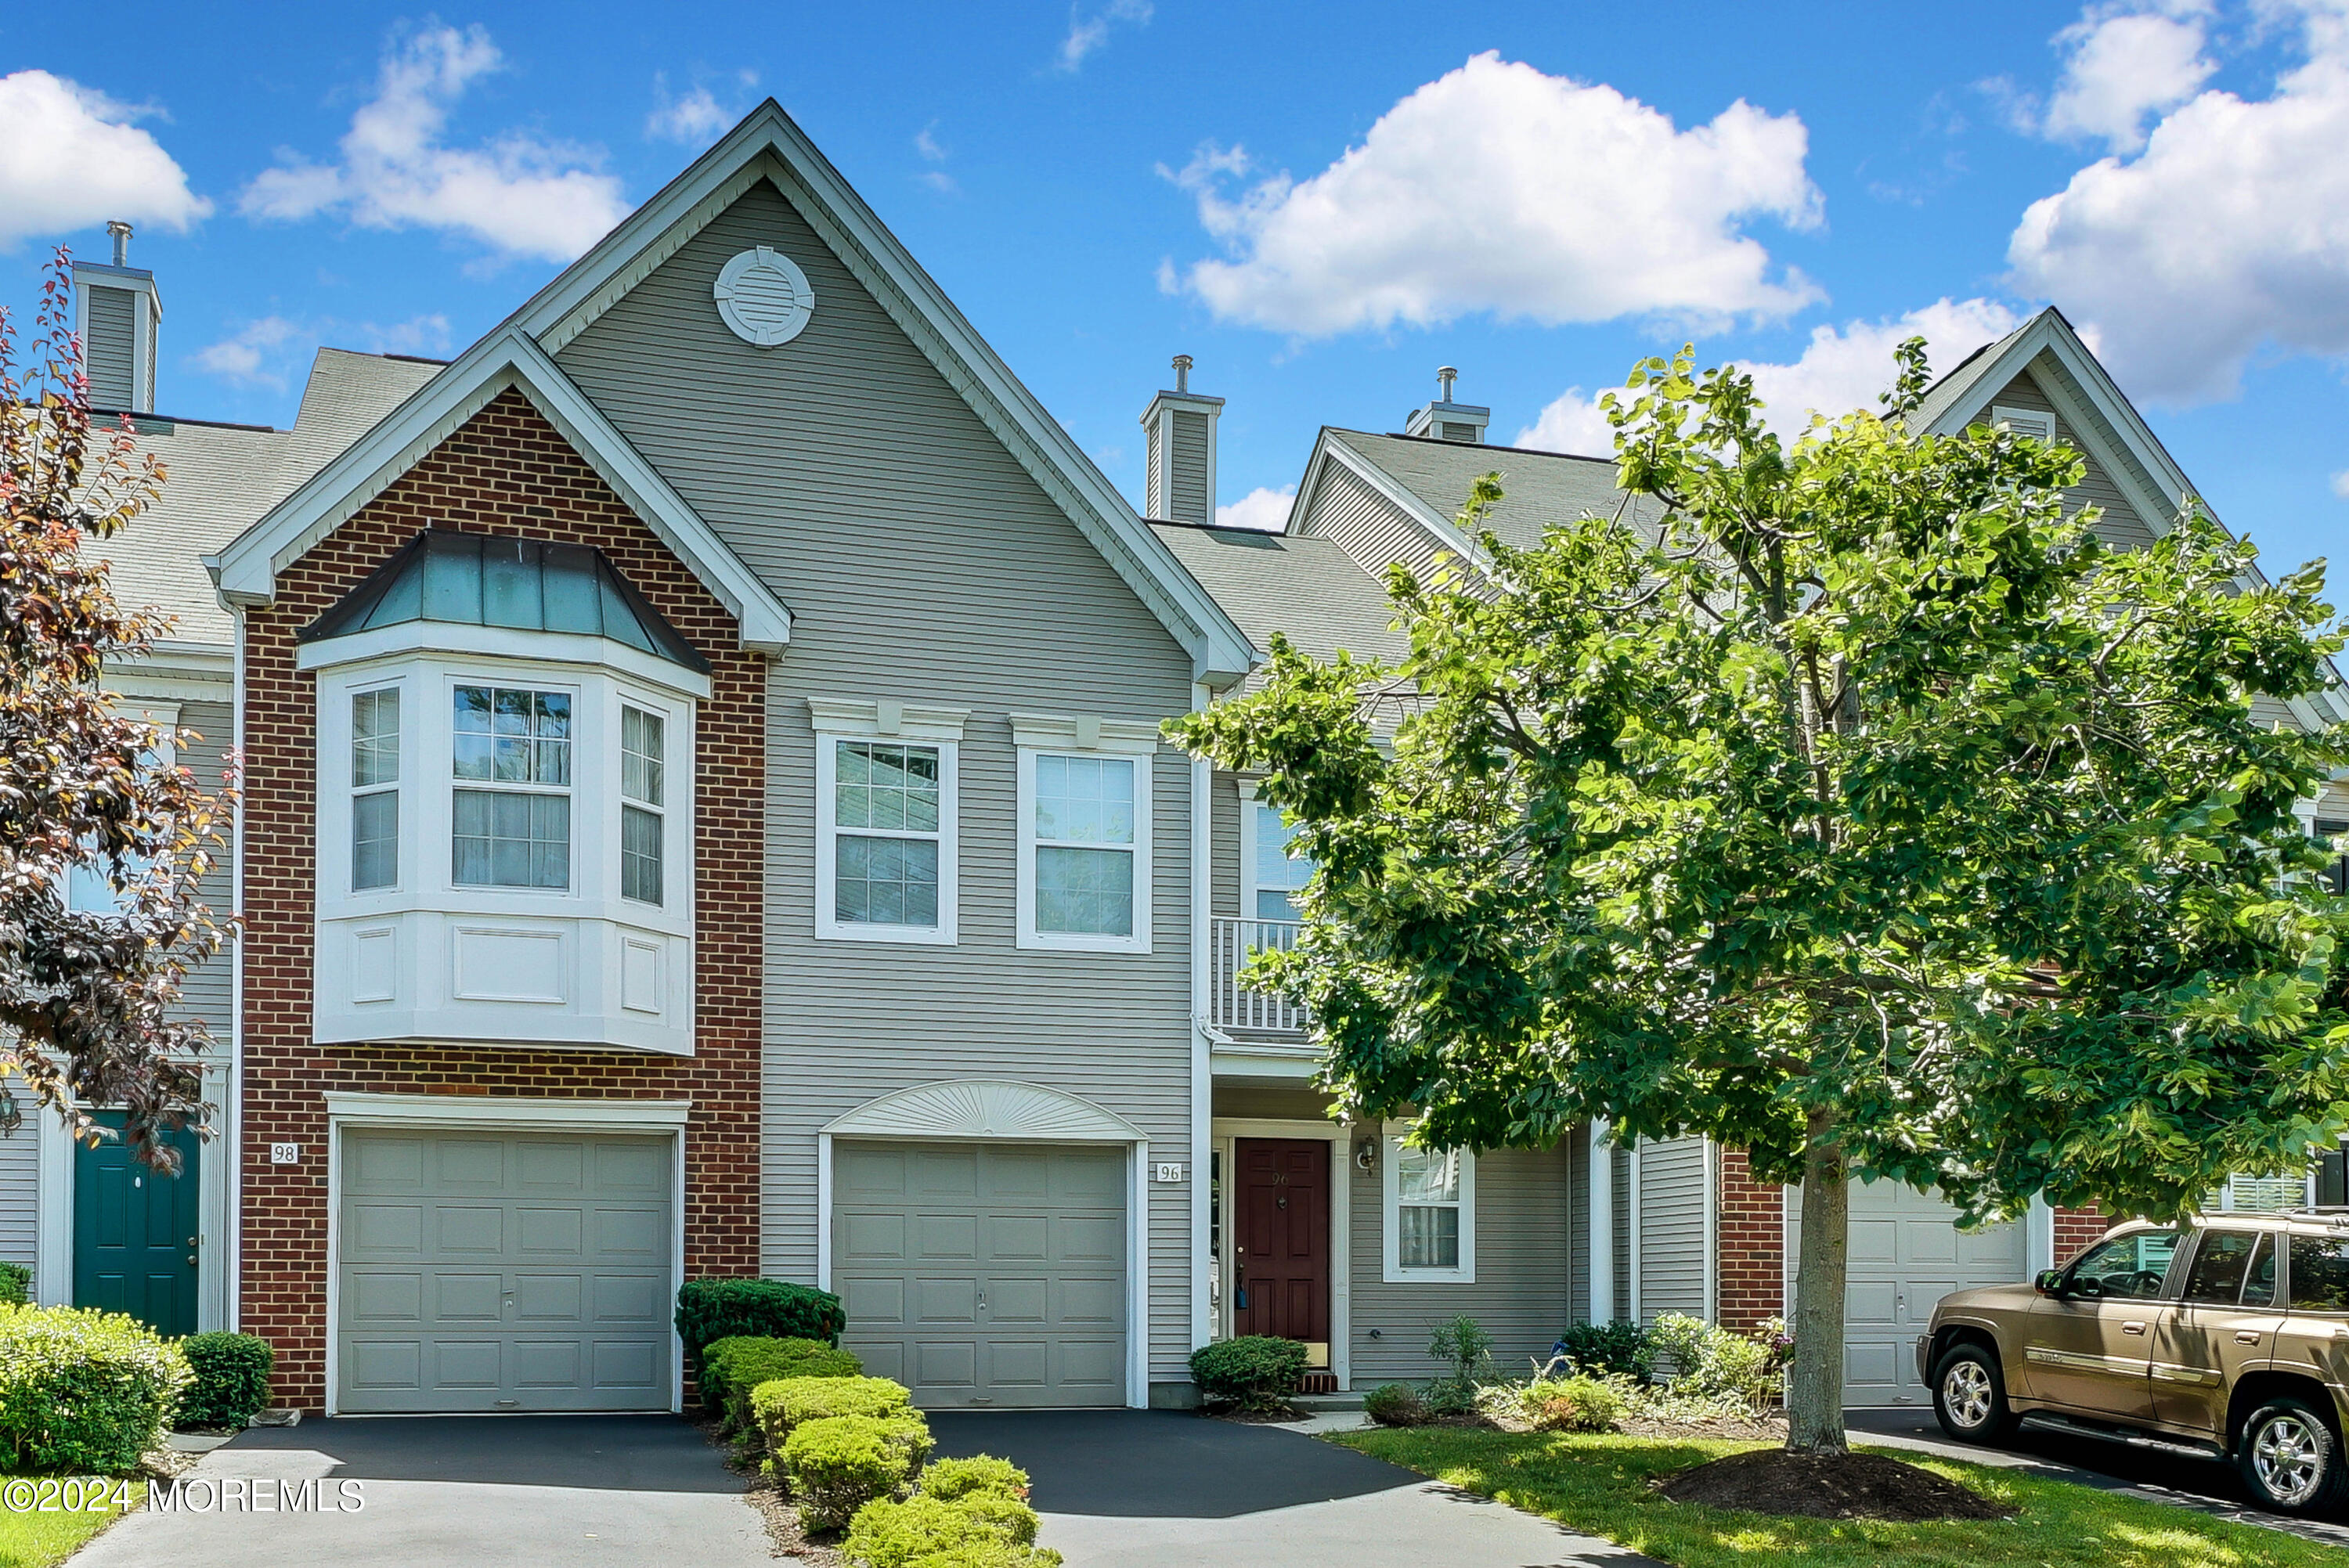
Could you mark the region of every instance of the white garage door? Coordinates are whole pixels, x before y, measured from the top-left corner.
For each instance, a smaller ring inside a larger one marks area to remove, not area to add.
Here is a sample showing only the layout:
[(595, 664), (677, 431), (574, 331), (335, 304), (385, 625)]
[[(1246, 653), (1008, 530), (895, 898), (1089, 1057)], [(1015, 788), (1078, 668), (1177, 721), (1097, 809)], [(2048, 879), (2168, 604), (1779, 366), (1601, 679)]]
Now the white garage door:
[(1968, 1233), (1956, 1228), (1954, 1209), (1936, 1195), (1888, 1181), (1856, 1183), (1851, 1187), (1846, 1342), (1846, 1398), (1854, 1407), (1928, 1404), (1929, 1392), (1918, 1380), (1913, 1348), (1941, 1297), (1957, 1289), (2017, 1283), (2029, 1278), (2023, 1226), (2010, 1224)]
[(1126, 1150), (1123, 1148), (842, 1141), (834, 1149), (833, 1287), (842, 1297), (848, 1325), (842, 1343), (861, 1357), (867, 1373), (904, 1382), (924, 1408), (1123, 1405), (1126, 1399)]
[(339, 1410), (352, 1412), (667, 1409), (673, 1395), (671, 1141), (670, 1138), (353, 1130), (344, 1136), (337, 1242), (336, 1376)]

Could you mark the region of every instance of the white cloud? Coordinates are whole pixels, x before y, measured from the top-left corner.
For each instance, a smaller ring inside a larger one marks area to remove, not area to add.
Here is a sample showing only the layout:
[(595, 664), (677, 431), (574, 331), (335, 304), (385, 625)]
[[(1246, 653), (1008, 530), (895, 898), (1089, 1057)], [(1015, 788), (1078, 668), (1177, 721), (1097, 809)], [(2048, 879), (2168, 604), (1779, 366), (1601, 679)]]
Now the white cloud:
[(1296, 494), (1294, 485), (1278, 490), (1260, 486), (1235, 502), (1218, 505), (1216, 510), (1216, 525), (1225, 528), (1278, 531), (1286, 527)]
[(286, 318), (272, 315), (252, 321), (229, 336), (204, 346), (191, 356), (192, 364), (205, 373), (237, 386), (260, 385), (283, 391), (299, 350), (316, 343), (316, 337)]
[(450, 109), (470, 87), (502, 66), (502, 56), (484, 29), (440, 26), (418, 33), (386, 53), (375, 96), (354, 114), (338, 165), (320, 166), (295, 160), (258, 176), (244, 191), (239, 208), (250, 217), (295, 221), (337, 210), (364, 228), (430, 228), (468, 236), (503, 254), (567, 262), (588, 248), (628, 211), (617, 178), (597, 171), (599, 153), (513, 130), (476, 148), (452, 148), (441, 143)]
[(2203, 52), (2209, 9), (2206, 0), (2171, 0), (2153, 7), (2096, 5), (2055, 36), (2064, 55), (2064, 72), (2038, 127), (2043, 134), (2054, 139), (2102, 139), (2116, 152), (2134, 152), (2145, 144), (2144, 120), (2148, 114), (2164, 112), (2190, 98), (2218, 67)]
[(2344, 469), (2332, 475), (2331, 484), (2333, 493), (2342, 500), (2349, 500), (2349, 469)]
[(361, 324), (357, 329), (361, 340), (367, 343), (373, 352), (433, 357), (446, 356), (451, 346), (450, 323), (445, 315), (431, 313), (390, 325)]
[(2302, 60), (2279, 77), (2271, 97), (2248, 100), (2226, 90), (2205, 90), (2162, 118), (2134, 160), (2109, 156), (2078, 171), (2063, 191), (2031, 204), (2009, 242), (2016, 286), (2062, 305), (2133, 395), (2178, 403), (2231, 396), (2248, 359), (2264, 347), (2326, 356), (2349, 354), (2349, 0), (2269, 0), (2268, 13), (2298, 25)]
[(1613, 451), (1613, 431), (1596, 398), (1586, 397), (1582, 387), (1570, 387), (1543, 408), (1534, 424), (1518, 431), (1513, 444), (1518, 448), (1585, 456), (1606, 456)]
[(1154, 13), (1150, 0), (1110, 0), (1109, 4), (1091, 15), (1085, 15), (1081, 5), (1071, 5), (1070, 28), (1055, 61), (1056, 68), (1068, 74), (1079, 70), (1086, 57), (1108, 43), (1112, 23), (1116, 21), (1146, 26)]
[(1251, 169), (1243, 150), (1210, 148), (1175, 180), (1195, 194), (1201, 222), (1232, 257), (1195, 262), (1179, 279), (1220, 317), (1314, 337), (1358, 328), (1438, 325), (1477, 311), (1549, 325), (1659, 313), (1699, 323), (1782, 315), (1820, 296), (1814, 286), (1791, 270), (1775, 276), (1764, 245), (1742, 232), (1748, 220), (1765, 217), (1802, 229), (1818, 222), (1822, 200), (1805, 172), (1808, 132), (1795, 115), (1773, 116), (1738, 100), (1706, 124), (1679, 131), (1669, 116), (1607, 87), (1552, 77), (1487, 52), (1402, 98), (1330, 167), (1301, 183), (1278, 173), (1227, 199), (1222, 182)]
[[(947, 150), (933, 135), (936, 125), (935, 121), (916, 133), (913, 144), (918, 155), (926, 162), (936, 166), (946, 162), (949, 155)], [(934, 167), (916, 174), (917, 181), (936, 192), (944, 195), (953, 195), (959, 190), (956, 181), (941, 168)]]
[(148, 131), (133, 123), (145, 112), (44, 70), (28, 69), (0, 77), (0, 252), (28, 237), (92, 228), (114, 219), (158, 224), (179, 232), (212, 211), (211, 201), (190, 191), (185, 172)]
[[(1894, 349), (1913, 335), (1925, 338), (1929, 363), (1936, 375), (1955, 367), (1968, 354), (2020, 325), (2019, 315), (2002, 303), (1978, 297), (1957, 302), (1946, 298), (1893, 319), (1817, 325), (1800, 356), (1793, 362), (1738, 361), (1754, 378), (1769, 425), (1785, 438), (1795, 438), (1807, 428), (1814, 409), (1834, 419), (1856, 409), (1876, 410), (1895, 373)], [(1613, 431), (1596, 397), (1586, 397), (1581, 387), (1570, 387), (1544, 408), (1534, 425), (1517, 432), (1516, 447), (1588, 456), (1608, 456), (1613, 452)]]

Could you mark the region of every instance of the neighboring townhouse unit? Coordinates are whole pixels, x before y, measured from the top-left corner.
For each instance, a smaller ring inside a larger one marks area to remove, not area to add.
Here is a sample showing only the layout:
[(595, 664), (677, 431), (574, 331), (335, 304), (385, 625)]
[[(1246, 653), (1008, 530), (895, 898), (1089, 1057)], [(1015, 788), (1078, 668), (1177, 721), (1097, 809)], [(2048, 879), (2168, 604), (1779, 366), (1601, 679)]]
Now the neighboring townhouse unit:
[[(1284, 533), (1214, 528), (1218, 399), (1189, 389), (1187, 359), (1146, 409), (1146, 508), (1121, 497), (789, 119), (770, 102), (452, 363), (322, 351), (290, 431), (212, 425), (150, 413), (159, 295), (124, 255), (78, 278), (92, 357), (171, 474), (161, 507), (107, 547), (121, 597), (179, 617), (155, 657), (112, 674), (125, 705), (201, 730), (204, 771), (241, 756), (243, 798), (215, 902), (245, 923), (187, 1000), (214, 1028), (215, 1131), (172, 1183), (36, 1124), (0, 1142), (0, 1253), (36, 1260), (41, 1299), (125, 1307), (171, 1330), (237, 1326), (273, 1342), (280, 1403), (336, 1412), (667, 1409), (687, 1395), (670, 1304), (684, 1277), (767, 1274), (839, 1291), (853, 1349), (932, 1407), (1188, 1403), (1190, 1350), (1228, 1333), (1300, 1338), (1325, 1387), (1424, 1375), (1431, 1327), (1470, 1312), (1519, 1366), (1571, 1322), (1688, 1312), (1751, 1326), (1785, 1305), (1791, 1207), (1702, 1139), (1617, 1147), (1596, 1127), (1547, 1150), (1432, 1152), (1328, 1115), (1301, 1014), (1239, 981), (1248, 953), (1293, 940), (1305, 866), (1253, 784), (1164, 746), (1164, 721), (1244, 689), (1275, 632), (1318, 654), (1399, 655), (1381, 571), (1479, 556), (1452, 521), (1475, 476), (1497, 469), (1509, 493), (1490, 521), (1516, 542), (1582, 509), (1646, 518), (1614, 490), (1610, 462), (1483, 446), (1490, 412), (1444, 395), (1393, 435), (1323, 429)], [(2098, 1223), (2064, 1215), (1968, 1237), (1930, 1195), (1857, 1193), (1850, 1377), (1859, 1399), (1918, 1398), (1898, 1346), (1947, 1288), (2021, 1276)], [(2185, 481), (2052, 312), (1942, 381), (1936, 423), (2041, 417), (2085, 451), (2116, 531), (2158, 531)]]

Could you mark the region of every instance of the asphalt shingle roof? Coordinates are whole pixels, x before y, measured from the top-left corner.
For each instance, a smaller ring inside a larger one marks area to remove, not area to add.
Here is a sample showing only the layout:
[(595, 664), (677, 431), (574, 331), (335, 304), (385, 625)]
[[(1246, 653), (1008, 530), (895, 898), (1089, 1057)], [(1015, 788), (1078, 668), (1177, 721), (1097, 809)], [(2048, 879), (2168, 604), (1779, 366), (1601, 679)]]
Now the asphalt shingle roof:
[(1358, 658), (1396, 660), (1408, 651), (1408, 640), (1392, 627), (1393, 613), (1381, 583), (1328, 539), (1154, 521), (1151, 526), (1199, 583), (1220, 603), (1260, 651), (1267, 650), (1276, 631), (1315, 657), (1328, 658), (1342, 648)]
[[(1484, 473), (1498, 471), (1505, 497), (1487, 515), (1486, 525), (1507, 544), (1523, 549), (1536, 546), (1547, 524), (1588, 513), (1614, 517), (1627, 498), (1616, 486), (1613, 458), (1592, 458), (1520, 449), (1331, 428), (1329, 435), (1390, 476), (1441, 519), (1451, 521), (1465, 504), (1472, 483)], [(1643, 496), (1623, 514), (1637, 522), (1649, 522), (1661, 514), (1660, 504)]]

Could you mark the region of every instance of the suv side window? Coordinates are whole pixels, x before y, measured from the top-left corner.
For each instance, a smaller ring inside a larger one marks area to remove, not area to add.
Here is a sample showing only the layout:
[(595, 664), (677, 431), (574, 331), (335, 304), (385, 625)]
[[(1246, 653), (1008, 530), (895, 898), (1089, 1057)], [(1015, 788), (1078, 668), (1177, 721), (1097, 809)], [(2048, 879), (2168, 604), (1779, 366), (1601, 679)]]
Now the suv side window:
[(2295, 1234), (2291, 1237), (2289, 1283), (2292, 1311), (2349, 1314), (2349, 1238)]
[(2084, 1297), (2151, 1298), (2158, 1296), (2180, 1237), (2177, 1230), (2155, 1230), (2108, 1239), (2095, 1245), (2074, 1264), (2066, 1277), (2066, 1293)]
[(2205, 1231), (2186, 1279), (2181, 1299), (2188, 1304), (2236, 1305), (2240, 1298), (2249, 1264), (2261, 1237), (2257, 1233), (2245, 1232)]
[(2264, 1233), (2261, 1236), (2245, 1278), (2240, 1299), (2244, 1306), (2271, 1306), (2276, 1300), (2278, 1253), (2274, 1234)]

